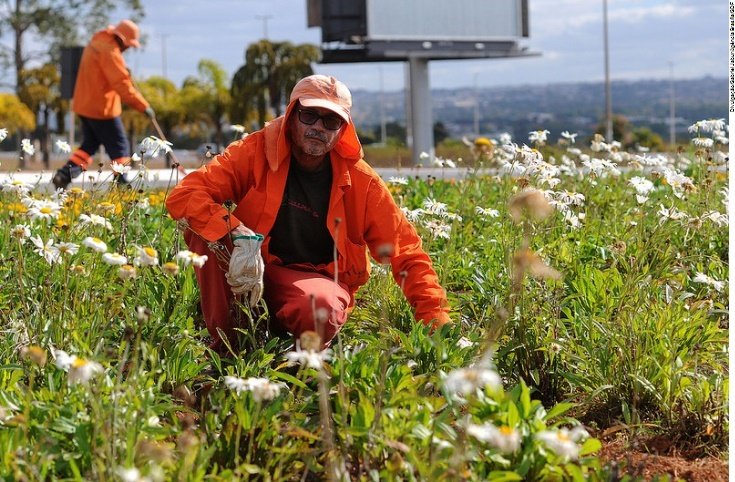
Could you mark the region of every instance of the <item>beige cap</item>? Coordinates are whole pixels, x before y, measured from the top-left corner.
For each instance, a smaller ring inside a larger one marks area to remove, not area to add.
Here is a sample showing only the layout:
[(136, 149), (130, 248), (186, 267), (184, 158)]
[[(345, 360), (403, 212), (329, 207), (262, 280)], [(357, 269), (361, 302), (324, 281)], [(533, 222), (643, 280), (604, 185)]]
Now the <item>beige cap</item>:
[(125, 19), (119, 22), (113, 29), (113, 33), (118, 36), (127, 47), (133, 47), (137, 48), (140, 47), (139, 39), (140, 35), (140, 29), (133, 21)]
[(352, 103), (352, 96), (345, 84), (333, 77), (317, 74), (303, 78), (298, 82), (291, 92), (289, 104), (297, 99), (301, 105), (305, 107), (319, 107), (328, 109), (342, 117), (346, 122), (350, 122), (350, 110)]

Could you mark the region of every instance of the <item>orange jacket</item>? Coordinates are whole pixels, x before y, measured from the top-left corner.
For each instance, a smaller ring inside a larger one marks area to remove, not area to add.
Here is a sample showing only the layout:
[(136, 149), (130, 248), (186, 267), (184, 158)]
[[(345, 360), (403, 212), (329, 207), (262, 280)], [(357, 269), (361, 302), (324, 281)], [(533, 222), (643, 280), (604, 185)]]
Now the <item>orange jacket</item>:
[(133, 84), (121, 51), (112, 32), (112, 26), (97, 32), (83, 51), (75, 86), (73, 97), (72, 108), (74, 112), (82, 116), (94, 119), (111, 119), (120, 115), (122, 111), (121, 100), (139, 112), (144, 112), (149, 105)]
[[(351, 121), (330, 155), (333, 172), (333, 180), (327, 217), (329, 230), (335, 242), (338, 254), (337, 265), (338, 279), (350, 287), (353, 304), (355, 291), (369, 279), (370, 265), (367, 252), (377, 259), (392, 251), (390, 261), (394, 278), (402, 287), (404, 294), (413, 308), (417, 320), (437, 326), (450, 321), (445, 291), (441, 287), (428, 255), (423, 251), (421, 239), (395, 203), (389, 191), (379, 176), (362, 158), (362, 149)], [(264, 128), (231, 145), (207, 165), (187, 175), (173, 190), (167, 200), (167, 207), (173, 219), (184, 219), (192, 230), (208, 241), (219, 240), (240, 223), (266, 236), (261, 250), (266, 263), (281, 263), (269, 250), (269, 235), (281, 204), (291, 158), (290, 143), (286, 134), (287, 119), (294, 106), (290, 104), (285, 115), (267, 124)], [(229, 217), (223, 202), (233, 201), (237, 206)], [(336, 266), (332, 261), (325, 270), (333, 277)]]

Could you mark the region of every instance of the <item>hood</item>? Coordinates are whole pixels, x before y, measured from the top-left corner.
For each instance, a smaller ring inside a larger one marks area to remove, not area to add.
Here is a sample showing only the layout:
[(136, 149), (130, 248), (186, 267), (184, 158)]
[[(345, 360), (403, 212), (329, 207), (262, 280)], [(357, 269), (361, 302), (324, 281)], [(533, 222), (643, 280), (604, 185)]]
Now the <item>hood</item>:
[[(287, 134), (288, 118), (289, 120), (298, 101), (295, 100), (288, 105), (284, 115), (266, 123), (264, 129), (266, 148), (266, 156), (270, 168), (275, 171), (281, 163), (289, 159), (291, 155), (290, 141)], [(355, 129), (354, 123), (350, 117), (344, 129), (340, 138), (332, 151), (336, 153), (351, 165), (362, 159), (364, 155), (363, 150)]]

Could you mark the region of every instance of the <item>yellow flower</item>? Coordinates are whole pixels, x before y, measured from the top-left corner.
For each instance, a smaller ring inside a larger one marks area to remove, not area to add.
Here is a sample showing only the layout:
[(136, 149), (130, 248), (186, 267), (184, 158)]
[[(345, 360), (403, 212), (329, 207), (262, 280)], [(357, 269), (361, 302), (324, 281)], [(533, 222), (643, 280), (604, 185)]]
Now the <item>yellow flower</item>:
[(47, 355), (46, 351), (42, 348), (33, 344), (32, 346), (23, 347), (21, 350), (21, 354), (24, 358), (28, 359), (40, 367), (45, 366), (47, 359)]
[(179, 267), (177, 263), (173, 262), (167, 262), (162, 265), (162, 269), (165, 273), (169, 275), (174, 276), (178, 275), (179, 271)]

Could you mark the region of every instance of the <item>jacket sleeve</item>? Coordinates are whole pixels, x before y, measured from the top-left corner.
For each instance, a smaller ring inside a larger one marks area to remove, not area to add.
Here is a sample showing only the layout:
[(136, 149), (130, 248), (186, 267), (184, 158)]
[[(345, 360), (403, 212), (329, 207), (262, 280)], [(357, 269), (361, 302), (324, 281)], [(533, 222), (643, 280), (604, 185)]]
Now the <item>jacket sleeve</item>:
[(427, 325), (438, 327), (450, 321), (449, 308), (445, 291), (441, 286), (429, 256), (422, 248), (422, 242), (416, 230), (397, 206), (386, 186), (378, 179), (371, 182), (368, 191), (365, 240), (373, 258), (379, 261), (389, 256), (394, 279), (400, 286), (409, 303), (413, 307), (416, 319)]
[(236, 203), (243, 198), (247, 191), (248, 172), (252, 167), (252, 150), (246, 141), (239, 141), (232, 144), (221, 154), (212, 159), (210, 163), (187, 175), (172, 191), (166, 202), (166, 206), (172, 218), (178, 220), (185, 219), (192, 230), (208, 241), (215, 241), (223, 237), (232, 229), (242, 223), (223, 205), (227, 200)]
[(112, 49), (103, 54), (110, 57), (106, 60), (103, 59), (102, 66), (102, 70), (111, 88), (117, 92), (123, 102), (139, 112), (144, 112), (149, 104), (135, 87), (132, 82), (132, 78), (127, 68), (121, 52), (116, 49)]

